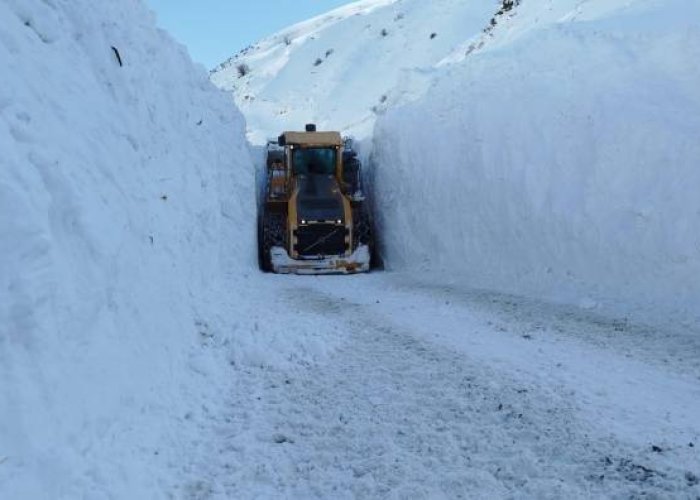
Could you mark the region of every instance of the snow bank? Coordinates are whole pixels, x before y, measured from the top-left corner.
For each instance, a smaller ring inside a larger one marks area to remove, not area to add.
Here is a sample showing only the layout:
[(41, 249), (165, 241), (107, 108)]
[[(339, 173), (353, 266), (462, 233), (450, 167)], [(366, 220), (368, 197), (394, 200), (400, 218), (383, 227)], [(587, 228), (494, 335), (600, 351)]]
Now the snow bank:
[(680, 310), (696, 317), (700, 312), (700, 223), (699, 170), (700, 82), (700, 6), (679, 0), (667, 1), (601, 2), (562, 1), (555, 8), (547, 2), (523, 2), (515, 13), (498, 24), (481, 49), (452, 59), (428, 94), (418, 102), (388, 112), (377, 124), (374, 137), (378, 210), (387, 266), (393, 269), (444, 272), (462, 283), (572, 302), (587, 307), (612, 304), (641, 305), (655, 310)]
[(167, 488), (169, 471), (186, 458), (198, 415), (208, 410), (203, 405), (220, 398), (216, 369), (227, 362), (228, 351), (207, 348), (233, 341), (228, 350), (257, 345), (247, 329), (246, 306), (231, 304), (219, 311), (222, 290), (240, 291), (251, 283), (241, 274), (255, 268), (253, 171), (244, 137), (244, 121), (226, 96), (212, 86), (203, 68), (194, 68), (184, 49), (156, 29), (152, 14), (137, 0), (119, 2), (8, 0), (0, 3), (0, 64), (3, 73), (0, 93), (0, 498), (159, 498)]

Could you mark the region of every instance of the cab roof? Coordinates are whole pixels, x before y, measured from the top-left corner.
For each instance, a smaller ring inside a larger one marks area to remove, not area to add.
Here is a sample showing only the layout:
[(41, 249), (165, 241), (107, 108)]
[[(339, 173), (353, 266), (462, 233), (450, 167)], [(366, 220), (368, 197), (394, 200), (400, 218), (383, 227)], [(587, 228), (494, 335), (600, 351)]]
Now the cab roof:
[(283, 133), (279, 142), (280, 145), (296, 145), (304, 147), (311, 147), (315, 146), (320, 147), (325, 147), (342, 146), (343, 144), (342, 138), (340, 132), (293, 132), (289, 131)]

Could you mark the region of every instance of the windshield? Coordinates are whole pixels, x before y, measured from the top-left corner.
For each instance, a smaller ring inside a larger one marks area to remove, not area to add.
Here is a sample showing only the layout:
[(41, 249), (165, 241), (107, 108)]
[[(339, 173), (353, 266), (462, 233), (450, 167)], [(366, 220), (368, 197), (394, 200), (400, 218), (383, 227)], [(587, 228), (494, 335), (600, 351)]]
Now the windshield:
[(295, 149), (293, 152), (293, 164), (295, 173), (302, 175), (314, 174), (331, 175), (335, 174), (337, 157), (337, 148), (310, 148), (308, 149)]

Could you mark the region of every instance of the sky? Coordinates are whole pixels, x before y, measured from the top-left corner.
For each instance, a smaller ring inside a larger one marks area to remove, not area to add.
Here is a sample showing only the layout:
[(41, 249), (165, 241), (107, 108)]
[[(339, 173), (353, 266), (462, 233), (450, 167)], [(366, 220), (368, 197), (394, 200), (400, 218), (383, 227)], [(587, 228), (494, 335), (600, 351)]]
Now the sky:
[(249, 0), (146, 0), (147, 5), (157, 14), (159, 26), (167, 30), (180, 42), (188, 47), (190, 55), (195, 61), (203, 64), (210, 70), (247, 46), (288, 26), (326, 12), (342, 5), (352, 3), (351, 0)]

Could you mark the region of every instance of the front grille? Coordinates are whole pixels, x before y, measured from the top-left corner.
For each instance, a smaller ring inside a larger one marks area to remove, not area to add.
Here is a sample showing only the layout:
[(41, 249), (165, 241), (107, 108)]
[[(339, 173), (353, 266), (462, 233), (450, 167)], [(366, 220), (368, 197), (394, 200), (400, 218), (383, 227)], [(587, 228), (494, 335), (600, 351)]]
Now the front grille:
[(325, 224), (313, 224), (309, 225), (299, 226), (295, 232), (296, 240), (295, 249), (300, 256), (307, 257), (341, 255), (345, 253), (346, 249), (346, 231), (345, 227), (341, 225)]

